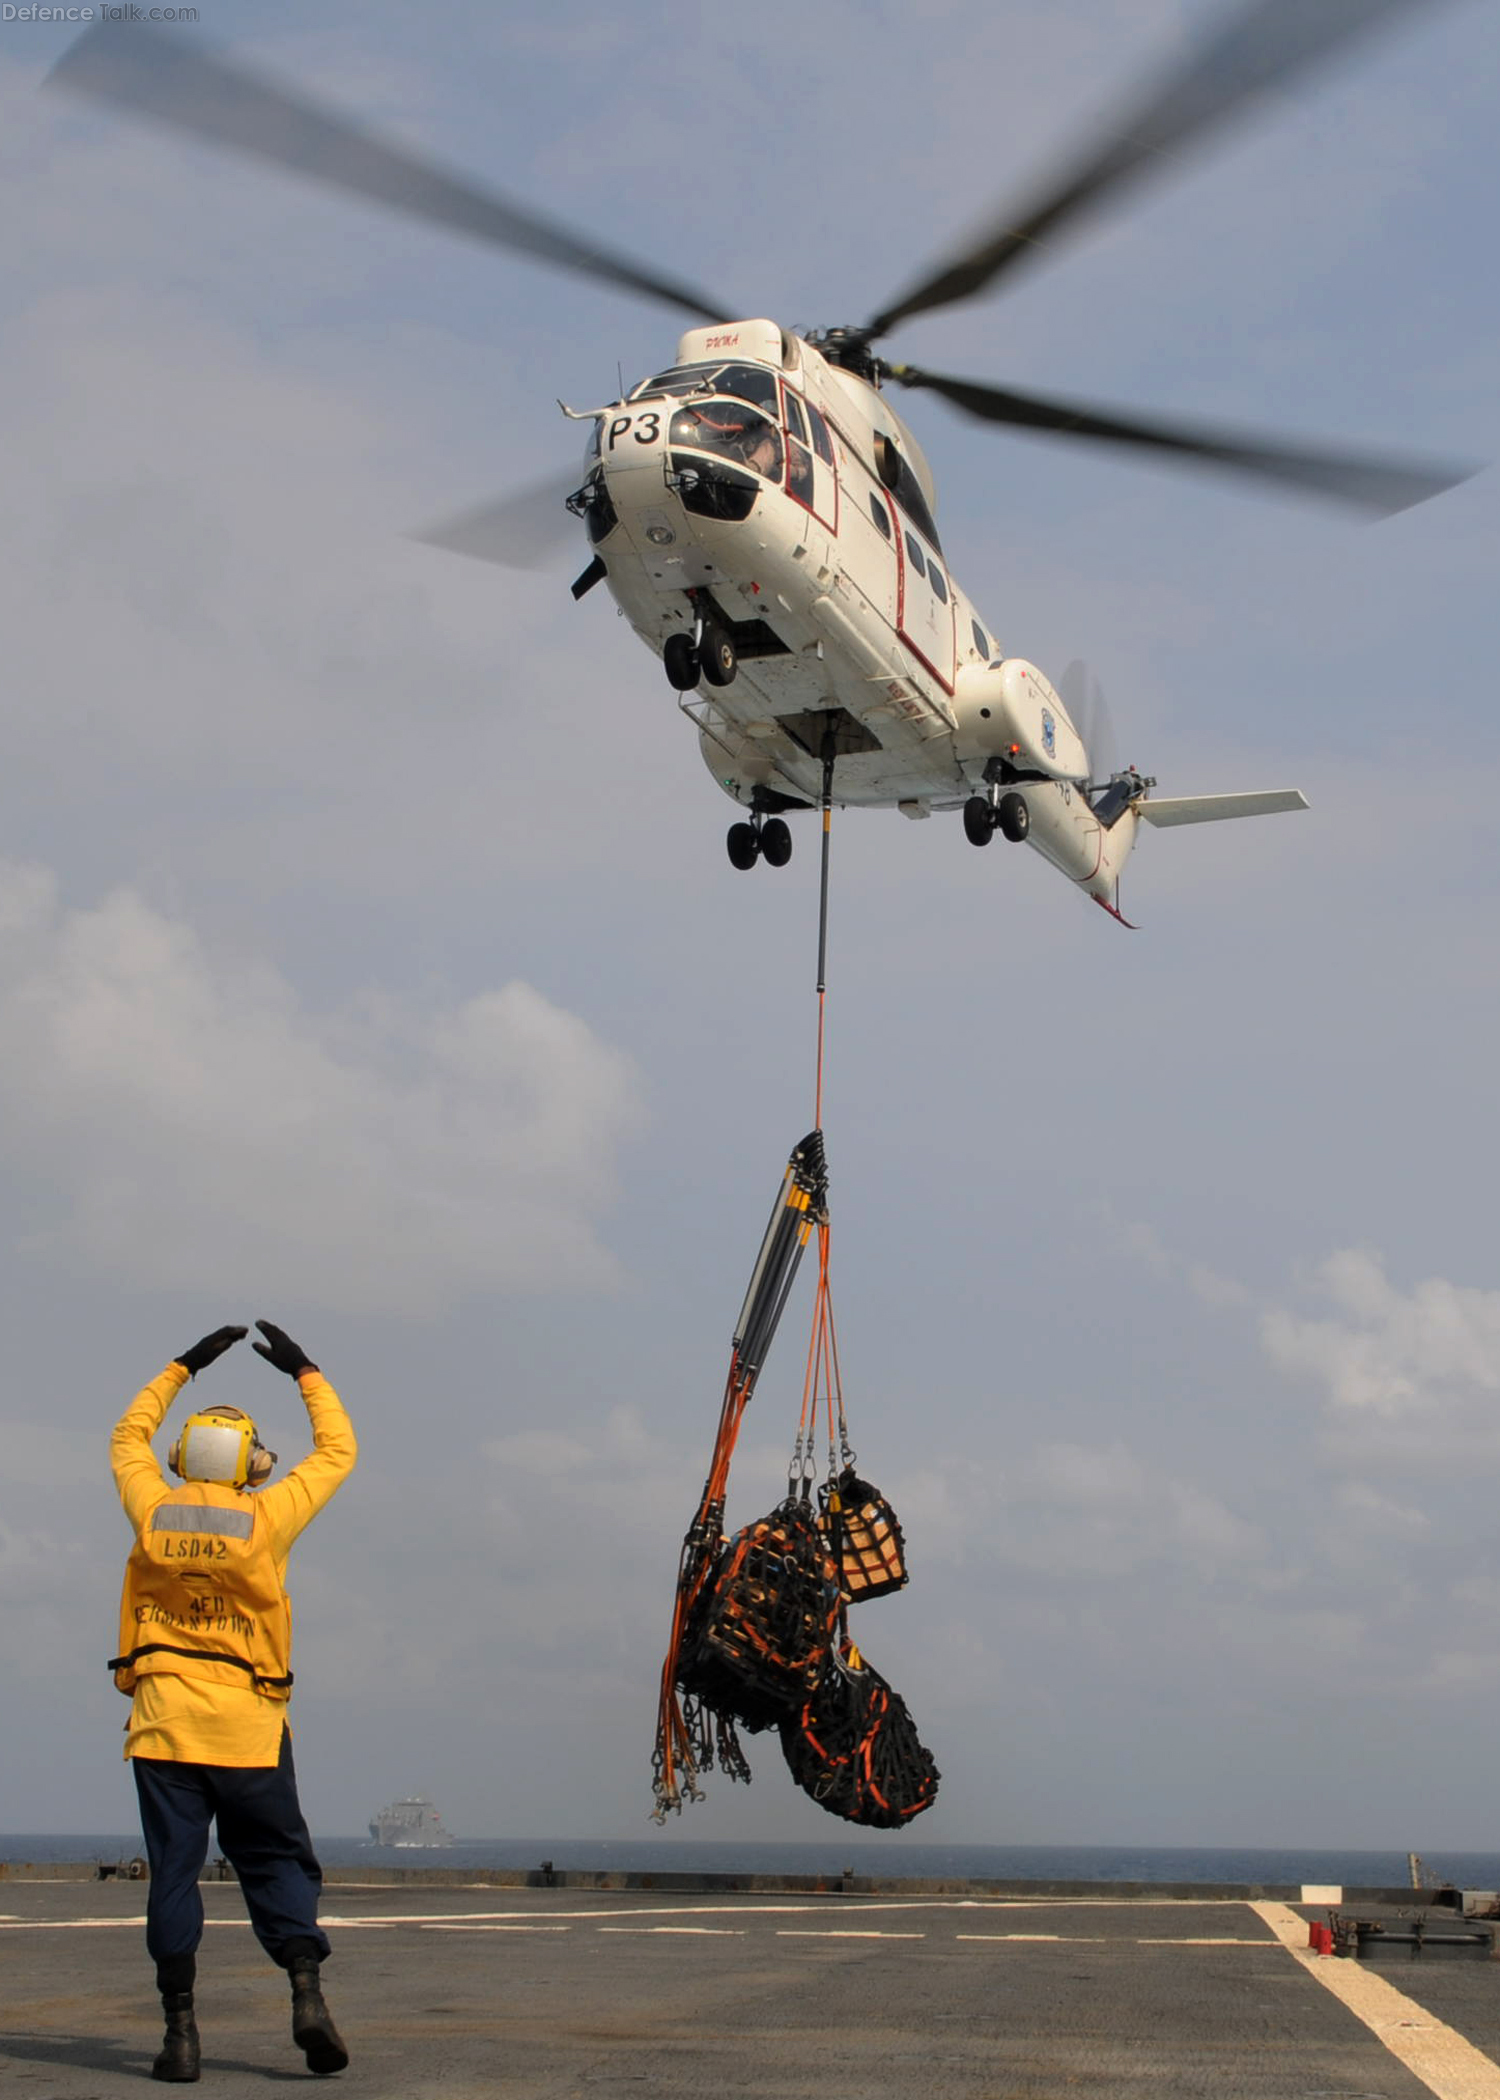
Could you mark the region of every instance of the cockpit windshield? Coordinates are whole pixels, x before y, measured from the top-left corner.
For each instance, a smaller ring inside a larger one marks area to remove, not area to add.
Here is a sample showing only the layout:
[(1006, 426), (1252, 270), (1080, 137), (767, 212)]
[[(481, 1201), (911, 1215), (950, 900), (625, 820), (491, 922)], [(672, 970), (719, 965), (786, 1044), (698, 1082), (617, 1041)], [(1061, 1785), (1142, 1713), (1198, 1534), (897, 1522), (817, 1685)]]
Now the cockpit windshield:
[(671, 445), (691, 445), (694, 451), (711, 451), (772, 481), (782, 480), (782, 434), (774, 423), (740, 401), (690, 401), (672, 415)]
[(688, 401), (673, 414), (669, 431), (671, 445), (714, 453), (773, 481), (782, 480), (783, 448), (779, 427), (765, 416), (738, 400), (709, 399)]
[(671, 369), (641, 383), (628, 397), (632, 403), (662, 395), (685, 396), (700, 392), (727, 395), (753, 404), (765, 410), (775, 419), (780, 419), (776, 376), (767, 368), (744, 364), (700, 363)]

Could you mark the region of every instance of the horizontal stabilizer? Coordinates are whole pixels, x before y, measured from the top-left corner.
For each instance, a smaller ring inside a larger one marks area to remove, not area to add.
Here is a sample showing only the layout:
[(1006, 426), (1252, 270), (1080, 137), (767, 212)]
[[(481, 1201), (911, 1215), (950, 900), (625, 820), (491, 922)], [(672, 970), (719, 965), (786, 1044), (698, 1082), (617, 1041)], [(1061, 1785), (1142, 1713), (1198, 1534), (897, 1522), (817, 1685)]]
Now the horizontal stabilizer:
[(1309, 805), (1303, 793), (1296, 789), (1277, 790), (1175, 798), (1146, 799), (1136, 804), (1139, 816), (1159, 828), (1306, 809)]

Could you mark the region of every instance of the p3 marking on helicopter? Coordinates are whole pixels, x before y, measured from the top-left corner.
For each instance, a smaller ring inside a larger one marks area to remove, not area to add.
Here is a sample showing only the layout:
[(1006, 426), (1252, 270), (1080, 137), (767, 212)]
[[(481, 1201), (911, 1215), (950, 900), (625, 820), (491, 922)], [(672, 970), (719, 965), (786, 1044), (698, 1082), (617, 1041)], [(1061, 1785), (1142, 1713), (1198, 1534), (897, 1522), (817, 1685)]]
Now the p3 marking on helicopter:
[(1458, 483), (1473, 469), (1349, 454), (1051, 399), (885, 361), (872, 346), (900, 323), (988, 290), (1104, 200), (1161, 169), (1265, 94), (1383, 23), (1435, 0), (1249, 0), (1194, 52), (1147, 87), (1056, 173), (867, 323), (796, 334), (769, 319), (731, 319), (732, 308), (445, 170), (275, 82), (160, 30), (97, 24), (64, 53), (49, 82), (497, 247), (635, 292), (694, 317), (671, 365), (604, 406), (564, 412), (592, 426), (582, 485), (527, 491), (468, 512), (422, 536), (437, 546), (524, 566), (549, 549), (564, 505), (582, 523), (593, 557), (572, 588), (577, 599), (602, 581), (640, 638), (658, 655), (716, 781), (743, 810), (726, 842), (736, 868), (786, 864), (793, 847), (787, 815), (825, 803), (898, 808), (911, 818), (959, 810), (968, 841), (1024, 840), (1119, 919), (1119, 876), (1143, 822), (1164, 826), (1306, 808), (1299, 789), (1161, 799), (1143, 774), (1100, 767), (1097, 739), (1034, 663), (1008, 654), (951, 573), (937, 532), (934, 482), (917, 440), (886, 399), (887, 385), (929, 389), (972, 418), (1243, 475), (1390, 515)]

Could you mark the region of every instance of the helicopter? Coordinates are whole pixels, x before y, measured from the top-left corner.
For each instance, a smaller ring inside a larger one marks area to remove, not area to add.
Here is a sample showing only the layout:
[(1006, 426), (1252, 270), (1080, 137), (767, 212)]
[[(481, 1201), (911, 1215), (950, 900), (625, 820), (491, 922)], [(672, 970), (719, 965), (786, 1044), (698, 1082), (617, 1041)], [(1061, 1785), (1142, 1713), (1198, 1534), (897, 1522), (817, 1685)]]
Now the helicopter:
[(601, 582), (637, 635), (658, 657), (715, 782), (741, 809), (725, 841), (734, 867), (785, 866), (793, 850), (789, 817), (822, 805), (894, 807), (914, 820), (957, 811), (968, 842), (1025, 841), (1122, 924), (1118, 879), (1143, 823), (1164, 827), (1307, 808), (1300, 789), (1158, 798), (1153, 777), (1099, 764), (1103, 739), (1035, 664), (1002, 648), (987, 618), (954, 579), (938, 533), (934, 479), (916, 436), (890, 404), (888, 388), (930, 391), (972, 419), (1248, 477), (1388, 516), (1459, 484), (1473, 467), (1349, 453), (1063, 401), (885, 360), (873, 347), (900, 324), (992, 289), (1104, 201), (1150, 176), (1261, 97), (1422, 0), (1248, 0), (1196, 50), (1149, 84), (1070, 161), (867, 321), (796, 333), (770, 318), (739, 318), (729, 305), (446, 170), (287, 87), (159, 28), (94, 26), (66, 50), (47, 82), (490, 245), (627, 290), (693, 318), (667, 365), (609, 401), (562, 413), (589, 426), (582, 476), (477, 507), (416, 535), (434, 546), (486, 560), (529, 567), (551, 550), (560, 522), (578, 520), (591, 558), (571, 588), (579, 601)]

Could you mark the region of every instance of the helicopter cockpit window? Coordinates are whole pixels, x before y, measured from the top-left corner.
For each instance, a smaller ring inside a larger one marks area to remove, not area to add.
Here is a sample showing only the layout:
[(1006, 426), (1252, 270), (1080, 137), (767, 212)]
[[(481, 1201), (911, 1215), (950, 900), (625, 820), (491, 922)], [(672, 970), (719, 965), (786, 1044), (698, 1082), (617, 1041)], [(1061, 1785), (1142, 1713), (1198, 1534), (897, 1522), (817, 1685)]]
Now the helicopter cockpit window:
[(629, 398), (633, 402), (664, 395), (687, 396), (698, 392), (728, 395), (754, 404), (776, 417), (779, 413), (776, 379), (769, 370), (751, 365), (704, 363), (671, 369), (644, 382), (633, 391)]
[(820, 413), (812, 404), (807, 403), (807, 414), (811, 429), (814, 448), (820, 458), (831, 467), (835, 464), (831, 437), (826, 422)]
[(781, 479), (783, 461), (781, 434), (773, 423), (743, 402), (715, 399), (686, 403), (673, 414), (670, 429), (670, 445), (714, 453), (775, 482)]
[(786, 396), (786, 417), (788, 430), (791, 435), (805, 443), (808, 434), (801, 404), (797, 396), (788, 390)]

